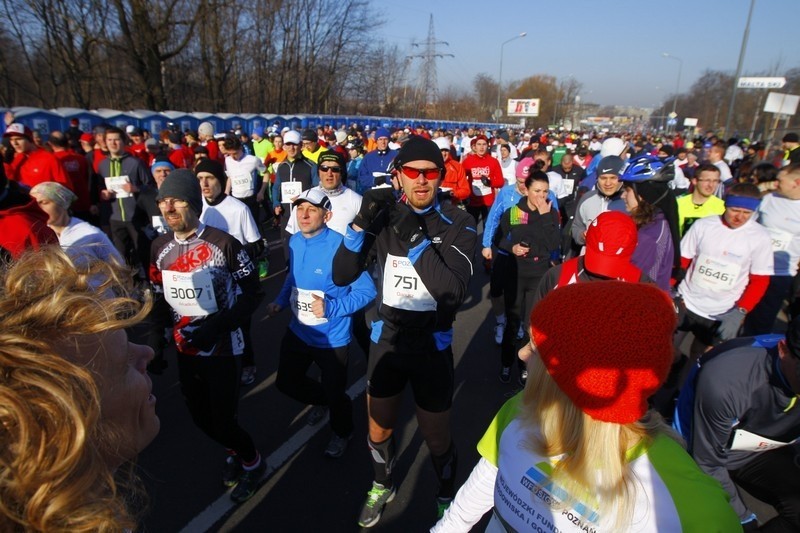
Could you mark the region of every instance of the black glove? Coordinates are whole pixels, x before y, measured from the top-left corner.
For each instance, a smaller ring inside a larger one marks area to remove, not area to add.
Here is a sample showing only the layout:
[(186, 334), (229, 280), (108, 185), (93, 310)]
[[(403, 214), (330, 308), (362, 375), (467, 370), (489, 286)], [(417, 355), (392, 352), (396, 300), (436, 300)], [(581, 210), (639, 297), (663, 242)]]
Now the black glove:
[(184, 329), (181, 332), (188, 346), (204, 352), (210, 351), (223, 335), (231, 333), (223, 327), (222, 321), (212, 318), (204, 321), (196, 328), (190, 331)]
[(360, 210), (354, 218), (353, 223), (365, 230), (369, 228), (375, 220), (380, 212), (396, 203), (393, 189), (389, 187), (384, 187), (380, 188), (375, 188), (367, 190), (363, 195)]
[(387, 173), (378, 175), (374, 175), (376, 173), (373, 173), (374, 182), (374, 187), (376, 187), (390, 183), (391, 174)]
[(420, 221), (420, 217), (410, 208), (404, 204), (398, 204), (396, 208), (390, 213), (390, 226), (399, 239), (410, 247), (417, 245), (422, 240), (421, 238), (424, 234)]
[(491, 182), (489, 178), (490, 177), (484, 176), (482, 177), (481, 178), (481, 182), (482, 182), (484, 186), (490, 187), (491, 186)]

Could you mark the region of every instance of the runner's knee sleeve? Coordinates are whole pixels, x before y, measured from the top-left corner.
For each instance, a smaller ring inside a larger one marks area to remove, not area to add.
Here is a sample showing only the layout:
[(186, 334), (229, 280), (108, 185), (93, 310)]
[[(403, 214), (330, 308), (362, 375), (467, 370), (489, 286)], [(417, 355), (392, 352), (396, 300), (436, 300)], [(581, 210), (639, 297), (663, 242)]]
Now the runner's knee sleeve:
[(395, 448), (393, 435), (383, 442), (377, 443), (373, 442), (368, 435), (368, 444), (371, 454), (372, 462), (375, 473), (375, 481), (386, 487), (392, 486), (391, 478), (391, 474), (395, 459)]
[(447, 498), (453, 498), (455, 494), (455, 478), (457, 466), (457, 452), (454, 443), (451, 441), (449, 448), (443, 455), (437, 456), (431, 455), (432, 462), (440, 485), (439, 490), (438, 497)]

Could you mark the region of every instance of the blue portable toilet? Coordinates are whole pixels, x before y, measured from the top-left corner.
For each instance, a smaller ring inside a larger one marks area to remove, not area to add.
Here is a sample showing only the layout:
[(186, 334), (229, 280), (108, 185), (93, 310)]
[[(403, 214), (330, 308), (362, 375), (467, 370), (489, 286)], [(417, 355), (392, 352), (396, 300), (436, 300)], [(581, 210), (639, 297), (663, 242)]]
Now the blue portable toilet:
[(91, 132), (94, 127), (100, 124), (104, 120), (98, 114), (88, 110), (78, 108), (66, 107), (61, 107), (50, 110), (62, 117), (61, 126), (63, 132), (70, 127), (69, 123), (71, 119), (75, 118), (79, 122), (78, 127), (84, 132)]
[(50, 132), (61, 129), (62, 117), (56, 113), (38, 108), (21, 106), (12, 108), (11, 111), (15, 117), (15, 122), (21, 123), (31, 129), (38, 131), (42, 138), (46, 140)]
[(210, 113), (204, 112), (194, 112), (187, 115), (197, 122), (197, 129), (201, 123), (206, 122), (210, 123), (213, 127), (215, 133), (219, 133), (224, 132), (225, 128), (223, 121), (216, 115)]
[(168, 121), (177, 126), (182, 133), (188, 130), (192, 130), (196, 131), (198, 123), (195, 118), (185, 112), (168, 110), (160, 113), (168, 119)]
[(114, 109), (101, 108), (93, 111), (101, 117), (103, 122), (119, 128), (125, 131), (126, 127), (130, 125), (140, 127), (140, 120), (132, 113)]
[(168, 118), (161, 114), (153, 111), (138, 109), (128, 113), (139, 121), (139, 127), (150, 131), (150, 133), (153, 137), (157, 137), (161, 131), (167, 127)]

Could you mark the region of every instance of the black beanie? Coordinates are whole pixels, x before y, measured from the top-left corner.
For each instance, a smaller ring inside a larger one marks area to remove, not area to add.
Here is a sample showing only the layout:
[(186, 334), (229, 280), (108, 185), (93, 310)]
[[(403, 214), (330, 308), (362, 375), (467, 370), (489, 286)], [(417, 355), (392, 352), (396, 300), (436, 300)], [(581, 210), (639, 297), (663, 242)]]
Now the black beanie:
[(402, 165), (411, 161), (420, 160), (424, 160), (433, 162), (440, 168), (444, 168), (444, 161), (439, 147), (432, 141), (417, 135), (412, 135), (410, 139), (402, 145), (396, 158), (396, 166)]
[(227, 181), (227, 176), (221, 163), (215, 160), (204, 158), (194, 167), (194, 171), (197, 175), (202, 172), (209, 173), (215, 176), (219, 181), (224, 192)]
[(165, 179), (158, 191), (156, 200), (159, 201), (165, 198), (172, 198), (187, 201), (198, 216), (201, 214), (203, 203), (201, 189), (197, 177), (191, 170), (185, 169), (177, 169), (169, 174)]

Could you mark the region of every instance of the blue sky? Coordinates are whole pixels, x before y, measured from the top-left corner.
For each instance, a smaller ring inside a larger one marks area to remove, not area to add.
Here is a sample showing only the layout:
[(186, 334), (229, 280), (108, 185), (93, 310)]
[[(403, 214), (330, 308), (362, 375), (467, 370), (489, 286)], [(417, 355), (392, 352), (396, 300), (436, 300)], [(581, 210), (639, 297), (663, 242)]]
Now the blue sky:
[[(474, 75), (484, 72), (496, 80), (499, 75), (500, 44), (523, 31), (527, 36), (504, 45), (502, 84), (536, 74), (547, 74), (562, 78), (572, 76), (583, 84), (582, 99), (586, 102), (615, 105), (657, 106), (676, 90), (679, 62), (661, 56), (666, 52), (683, 60), (680, 85), (682, 92), (689, 88), (706, 68), (735, 72), (751, 0), (568, 0), (519, 0), (515, 2), (404, 0), (389, 2), (372, 0), (376, 8), (387, 22), (379, 32), (384, 40), (409, 54), (420, 53), (420, 48), (411, 48), (411, 41), (425, 41), (428, 31), (429, 15), (433, 13), (436, 39), (450, 43), (437, 49), (456, 56), (436, 60), (440, 91), (451, 84), (472, 90)], [(800, 0), (756, 0), (743, 68), (743, 75), (775, 69), (778, 77), (791, 68), (800, 66)]]

